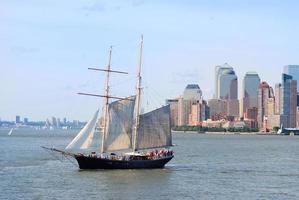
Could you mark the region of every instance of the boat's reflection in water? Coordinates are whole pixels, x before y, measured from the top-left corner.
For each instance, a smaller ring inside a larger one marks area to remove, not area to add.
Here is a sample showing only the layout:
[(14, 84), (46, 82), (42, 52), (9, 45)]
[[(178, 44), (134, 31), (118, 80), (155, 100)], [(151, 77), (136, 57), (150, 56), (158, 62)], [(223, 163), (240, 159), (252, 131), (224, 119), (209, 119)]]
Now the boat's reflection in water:
[[(170, 191), (169, 189), (173, 183), (174, 179), (173, 174), (175, 168), (167, 166), (161, 169), (137, 169), (119, 170), (115, 169), (111, 170), (107, 169), (93, 170), (79, 170), (79, 175), (84, 179), (89, 178), (92, 183), (93, 183), (92, 187), (97, 187), (102, 191), (104, 187), (107, 190), (113, 190), (113, 193), (107, 192), (102, 192), (101, 199), (155, 199), (155, 192), (164, 193), (162, 190), (165, 190), (165, 192)], [(162, 191), (156, 191), (158, 187)], [(166, 197), (168, 195), (165, 193)]]

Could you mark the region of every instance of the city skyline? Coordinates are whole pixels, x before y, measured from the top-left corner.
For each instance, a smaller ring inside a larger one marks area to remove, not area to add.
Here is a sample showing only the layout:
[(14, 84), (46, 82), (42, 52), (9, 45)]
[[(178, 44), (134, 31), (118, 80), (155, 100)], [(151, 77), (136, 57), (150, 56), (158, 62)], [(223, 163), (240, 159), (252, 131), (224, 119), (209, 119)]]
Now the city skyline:
[(0, 117), (0, 122), (4, 122), (3, 123), (7, 122), (17, 124), (23, 124), (25, 125), (29, 123), (44, 122), (46, 122), (55, 119), (54, 122), (55, 120), (62, 121), (64, 123), (68, 122), (72, 122), (76, 121), (86, 123), (86, 121), (82, 121), (75, 119), (68, 119), (65, 117), (61, 117), (63, 118), (53, 116), (47, 117), (46, 118), (41, 120), (33, 119), (27, 116), (24, 116), (16, 115), (13, 120), (11, 120), (5, 119)]
[[(106, 1), (96, 2), (92, 1), (60, 2), (56, 5), (49, 2), (38, 2), (26, 3), (14, 1), (1, 2), (2, 11), (0, 16), (3, 22), (1, 37), (0, 85), (1, 96), (0, 101), (0, 117), (4, 119), (13, 120), (16, 115), (29, 116), (33, 119), (41, 120), (53, 115), (87, 121), (102, 103), (101, 99), (77, 96), (76, 92), (89, 92), (102, 93), (103, 87), (104, 75), (87, 71), (88, 67), (98, 66), (102, 67), (107, 64), (107, 52), (110, 45), (114, 45), (113, 58), (113, 68), (129, 71), (130, 75), (126, 78), (115, 77), (114, 83), (129, 80), (128, 84), (113, 89), (114, 94), (127, 95), (134, 93), (135, 77), (137, 68), (139, 35), (143, 33), (145, 38), (144, 59), (144, 65), (143, 72), (145, 89), (152, 88), (159, 93), (158, 103), (163, 104), (166, 99), (175, 97), (182, 92), (187, 84), (195, 83), (199, 85), (205, 99), (211, 99), (214, 93), (214, 66), (227, 63), (232, 66), (238, 78), (238, 91), (240, 100), (242, 80), (247, 71), (256, 71), (262, 81), (267, 81), (273, 88), (281, 79), (281, 74), (285, 65), (298, 64), (297, 52), (299, 47), (296, 33), (298, 28), (297, 2), (293, 1), (280, 2), (276, 1), (219, 1), (215, 3), (200, 1), (187, 1), (183, 3), (179, 1), (154, 1), (150, 2), (133, 0), (134, 1)], [(51, 13), (57, 13), (54, 17)]]

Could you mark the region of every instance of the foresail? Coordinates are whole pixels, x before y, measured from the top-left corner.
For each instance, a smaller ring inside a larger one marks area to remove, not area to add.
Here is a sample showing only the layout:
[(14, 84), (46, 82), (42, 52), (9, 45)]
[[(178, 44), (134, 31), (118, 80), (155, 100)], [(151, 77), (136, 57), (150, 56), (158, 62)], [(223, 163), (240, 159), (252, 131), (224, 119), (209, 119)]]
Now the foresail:
[(172, 144), (171, 130), (170, 117), (170, 106), (168, 105), (166, 106), (165, 106), (145, 114), (141, 115), (140, 114), (140, 118), (138, 134), (137, 141), (138, 139), (138, 149), (145, 149), (162, 147), (171, 146)]
[(76, 149), (76, 150), (81, 149), (86, 149), (90, 147), (93, 141), (94, 136), (96, 128), (99, 110), (97, 110), (93, 117), (84, 127), (78, 134), (68, 145), (65, 149), (67, 150)]
[(130, 98), (113, 102), (109, 104), (108, 121), (107, 126), (105, 146), (104, 151), (115, 151), (127, 149), (131, 149), (132, 147), (132, 132), (133, 118), (135, 102), (135, 96), (130, 97)]

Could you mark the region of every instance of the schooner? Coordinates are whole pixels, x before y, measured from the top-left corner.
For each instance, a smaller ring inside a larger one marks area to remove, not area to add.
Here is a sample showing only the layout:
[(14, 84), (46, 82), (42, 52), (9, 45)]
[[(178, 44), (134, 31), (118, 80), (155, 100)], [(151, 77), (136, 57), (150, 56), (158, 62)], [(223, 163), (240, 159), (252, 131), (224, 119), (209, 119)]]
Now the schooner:
[[(105, 98), (101, 117), (99, 119), (99, 110), (97, 110), (92, 118), (77, 135), (67, 146), (64, 151), (53, 148), (44, 148), (59, 152), (65, 155), (72, 156), (77, 160), (80, 169), (131, 169), (154, 168), (162, 168), (174, 157), (173, 152), (169, 148), (172, 144), (172, 140), (170, 118), (170, 106), (166, 105), (147, 113), (141, 114), (141, 73), (143, 45), (143, 37), (141, 37), (139, 61), (137, 79), (136, 95), (124, 98), (110, 95), (110, 73), (127, 74), (127, 72), (112, 70), (111, 67), (112, 47), (110, 48), (107, 69), (89, 68), (87, 69), (106, 72), (105, 91), (104, 95), (91, 94), (87, 93), (78, 93), (78, 94)], [(101, 137), (96, 137), (98, 128), (100, 129)], [(109, 100), (114, 99), (114, 101)]]

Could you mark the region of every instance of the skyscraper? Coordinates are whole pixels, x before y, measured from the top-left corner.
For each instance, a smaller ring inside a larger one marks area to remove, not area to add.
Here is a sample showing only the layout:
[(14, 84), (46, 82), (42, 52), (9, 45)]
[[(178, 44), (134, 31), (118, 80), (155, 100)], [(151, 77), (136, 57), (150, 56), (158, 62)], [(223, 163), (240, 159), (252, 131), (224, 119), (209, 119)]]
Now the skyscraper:
[(239, 111), (238, 90), (238, 79), (232, 67), (230, 67), (227, 63), (225, 64), (224, 64), (222, 68), (219, 68), (218, 72), (218, 97), (223, 100), (227, 101), (227, 116), (231, 118), (234, 118), (239, 116)]
[(179, 126), (186, 125), (188, 124), (189, 116), (189, 115), (191, 111), (191, 101), (189, 100), (184, 100), (182, 96), (178, 98), (178, 124)]
[(188, 124), (191, 125), (200, 125), (202, 121), (207, 120), (209, 116), (209, 107), (207, 106), (207, 102), (203, 100), (198, 100), (196, 101), (192, 101), (191, 106), (191, 108), (189, 116), (189, 120)]
[(293, 79), (291, 75), (283, 74), (282, 73), (281, 93), (280, 105), (281, 123), (285, 126), (283, 127), (287, 127), (291, 128), (296, 127), (296, 117), (297, 97), (297, 81)]
[(258, 126), (260, 129), (264, 127), (264, 120), (268, 115), (268, 108), (269, 108), (268, 104), (269, 104), (268, 102), (273, 100), (269, 100), (274, 98), (274, 93), (272, 87), (269, 86), (267, 82), (264, 81), (260, 83), (258, 90), (258, 111), (257, 116)]
[(240, 117), (244, 117), (244, 113), (248, 111), (246, 110), (252, 108), (257, 108), (258, 86), (259, 88), (260, 80), (259, 75), (255, 72), (247, 72), (243, 80), (243, 86), (241, 96)]
[(229, 65), (226, 63), (225, 64), (216, 66), (215, 69), (215, 90), (214, 99), (220, 99), (219, 83), (219, 79), (220, 75), (224, 72), (222, 71), (229, 70), (233, 70), (233, 68)]
[(284, 66), (284, 74), (291, 75), (293, 80), (296, 80), (297, 82), (297, 91), (299, 88), (299, 65), (288, 65)]
[(219, 76), (218, 86), (219, 98), (228, 100), (229, 99), (237, 99), (238, 97), (238, 80), (236, 75), (233, 69), (226, 69), (228, 70), (223, 70), (221, 74)]
[(167, 102), (165, 103), (170, 105), (171, 121), (171, 125), (172, 127), (177, 126), (178, 126), (178, 101), (180, 100), (176, 99), (168, 99), (165, 101)]
[(203, 120), (204, 120), (208, 117), (209, 111), (207, 104), (202, 98), (202, 92), (200, 88), (197, 84), (188, 84), (185, 89), (183, 94), (184, 95), (180, 97), (174, 102), (173, 106), (177, 105), (177, 124), (180, 125), (189, 125), (187, 124), (197, 125)]
[(282, 97), (281, 91), (282, 91), (281, 89), (282, 85), (281, 83), (277, 83), (275, 86), (275, 114), (279, 114), (281, 113), (280, 108)]
[(183, 95), (184, 100), (200, 100), (202, 97), (202, 92), (198, 84), (188, 84), (185, 89)]

